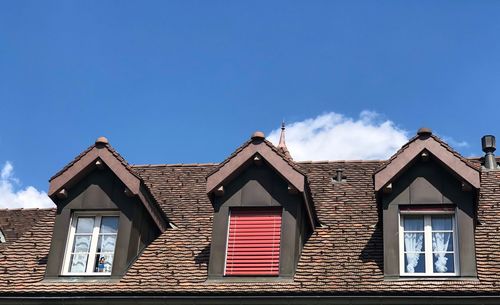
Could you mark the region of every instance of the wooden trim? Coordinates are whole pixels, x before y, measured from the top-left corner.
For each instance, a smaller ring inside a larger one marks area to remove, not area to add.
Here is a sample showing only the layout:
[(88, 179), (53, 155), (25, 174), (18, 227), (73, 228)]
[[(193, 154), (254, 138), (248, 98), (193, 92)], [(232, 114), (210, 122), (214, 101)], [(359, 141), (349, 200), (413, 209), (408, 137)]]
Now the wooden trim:
[(73, 186), (85, 176), (93, 169), (97, 168), (96, 160), (101, 160), (118, 178), (132, 194), (133, 196), (137, 196), (144, 205), (146, 209), (161, 232), (165, 231), (168, 225), (158, 208), (151, 202), (146, 197), (142, 192), (143, 188), (140, 179), (129, 171), (119, 159), (104, 145), (99, 147), (94, 147), (60, 175), (56, 177), (50, 182), (48, 196), (54, 199), (59, 190)]
[(408, 147), (402, 152), (383, 169), (374, 175), (375, 191), (378, 191), (392, 180), (416, 158), (418, 157), (423, 150), (427, 150), (435, 157), (439, 160), (448, 168), (460, 177), (477, 189), (480, 189), (480, 176), (478, 171), (472, 168), (451, 152), (445, 148), (437, 141), (433, 137), (422, 139), (419, 138), (410, 143)]
[(253, 160), (254, 155), (258, 153), (281, 175), (300, 192), (304, 192), (305, 184), (305, 179), (304, 175), (296, 170), (281, 157), (263, 142), (257, 143), (252, 142), (243, 149), (216, 172), (207, 178), (207, 184), (206, 189), (207, 193), (211, 193), (217, 188), (227, 182), (238, 169), (251, 159)]
[(101, 159), (126, 186), (128, 188), (136, 195), (139, 193), (140, 183), (140, 179), (128, 171), (128, 169), (106, 148), (100, 148), (94, 147), (86, 154), (60, 175), (55, 178), (50, 182), (48, 194), (50, 198), (59, 190), (66, 186), (71, 185), (80, 180), (80, 174), (90, 168), (94, 166), (97, 159)]

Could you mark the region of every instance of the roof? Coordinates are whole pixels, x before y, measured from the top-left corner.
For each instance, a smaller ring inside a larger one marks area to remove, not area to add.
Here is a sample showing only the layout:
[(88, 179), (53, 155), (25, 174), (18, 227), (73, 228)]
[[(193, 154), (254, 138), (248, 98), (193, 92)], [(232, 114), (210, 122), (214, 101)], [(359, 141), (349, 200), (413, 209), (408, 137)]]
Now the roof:
[[(131, 294), (138, 295), (279, 295), (287, 294), (356, 295), (417, 295), (431, 292), (442, 294), (480, 294), (498, 295), (500, 291), (500, 235), (497, 231), (500, 226), (498, 191), (500, 183), (500, 171), (481, 171), (482, 183), (479, 196), (478, 223), (476, 230), (476, 250), (478, 281), (447, 280), (391, 281), (383, 280), (383, 250), (381, 224), (379, 219), (372, 175), (385, 163), (380, 161), (352, 162), (351, 161), (299, 163), (308, 179), (318, 218), (322, 224), (306, 242), (293, 281), (256, 283), (236, 283), (207, 281), (207, 266), (209, 257), (213, 208), (206, 195), (205, 177), (218, 166), (209, 164), (132, 166), (133, 170), (142, 178), (176, 228), (166, 230), (161, 236), (148, 246), (122, 279), (106, 283), (106, 289), (102, 290), (102, 282), (43, 281), (44, 273), (54, 221), (54, 212), (41, 216), (29, 231), (23, 235), (0, 255), (0, 295), (33, 295)], [(345, 183), (332, 183), (331, 179), (339, 167), (343, 168), (346, 179)]]
[(133, 195), (137, 196), (144, 206), (162, 233), (168, 226), (168, 222), (165, 215), (159, 211), (158, 203), (148, 199), (150, 192), (148, 188), (144, 186), (143, 180), (117, 151), (113, 149), (106, 138), (100, 136), (95, 143), (85, 150), (54, 176), (50, 180), (48, 195), (58, 204), (57, 196), (59, 191), (72, 186), (91, 171), (97, 167), (96, 161), (99, 160), (105, 164), (117, 177)]
[(422, 128), (416, 136), (411, 139), (386, 162), (378, 169), (374, 173), (375, 185), (375, 191), (379, 191), (382, 187), (399, 175), (423, 150), (427, 150), (435, 157), (442, 162), (443, 165), (474, 187), (478, 189), (480, 184), (479, 169), (477, 165), (463, 157), (438, 137), (432, 134), (430, 129)]
[(0, 251), (7, 247), (13, 243), (27, 231), (31, 229), (34, 223), (38, 221), (39, 218), (44, 216), (52, 210), (48, 209), (0, 209), (0, 228), (5, 238), (5, 242), (0, 244)]

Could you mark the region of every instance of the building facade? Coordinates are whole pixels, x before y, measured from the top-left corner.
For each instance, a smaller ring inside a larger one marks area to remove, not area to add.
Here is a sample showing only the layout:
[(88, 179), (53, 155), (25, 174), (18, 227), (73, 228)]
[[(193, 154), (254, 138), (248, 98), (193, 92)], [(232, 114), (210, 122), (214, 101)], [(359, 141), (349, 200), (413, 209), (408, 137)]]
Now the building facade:
[(262, 133), (257, 132), (222, 163), (199, 164), (130, 165), (101, 137), (50, 179), (49, 195), (57, 206), (54, 210), (0, 210), (0, 294), (1, 304), (361, 304), (500, 304), (500, 173), (494, 154), (494, 137), (483, 136), (484, 158), (464, 158), (426, 128), (422, 129), (388, 161), (362, 161), (297, 162), (292, 159), (284, 141), (284, 130), (278, 147), (267, 141)]

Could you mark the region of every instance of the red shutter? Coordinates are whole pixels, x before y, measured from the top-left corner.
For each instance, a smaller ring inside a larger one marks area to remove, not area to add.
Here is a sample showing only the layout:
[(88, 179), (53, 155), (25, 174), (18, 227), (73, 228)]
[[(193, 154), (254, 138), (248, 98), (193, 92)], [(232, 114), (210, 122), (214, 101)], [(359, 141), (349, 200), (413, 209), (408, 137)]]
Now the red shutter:
[(246, 276), (250, 275), (261, 276), (279, 276), (279, 270), (280, 241), (281, 221), (281, 209), (267, 208), (262, 209), (232, 209), (230, 214), (229, 231), (227, 250), (225, 275), (239, 275)]

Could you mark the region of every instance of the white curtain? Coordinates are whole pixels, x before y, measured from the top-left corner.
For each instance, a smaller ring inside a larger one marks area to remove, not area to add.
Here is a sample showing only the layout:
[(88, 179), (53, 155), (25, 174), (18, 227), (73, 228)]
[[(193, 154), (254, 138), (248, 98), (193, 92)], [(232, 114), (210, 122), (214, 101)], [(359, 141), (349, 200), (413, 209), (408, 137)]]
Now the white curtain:
[(405, 254), (407, 259), (406, 272), (411, 273), (415, 273), (415, 268), (418, 264), (420, 253), (422, 249), (423, 245), (423, 233), (405, 233), (404, 236), (405, 250), (407, 253)]
[(435, 265), (436, 271), (442, 273), (446, 272), (448, 268), (446, 266), (448, 258), (447, 259), (445, 251), (447, 251), (451, 235), (450, 233), (433, 233), (433, 245), (434, 257), (436, 258)]

